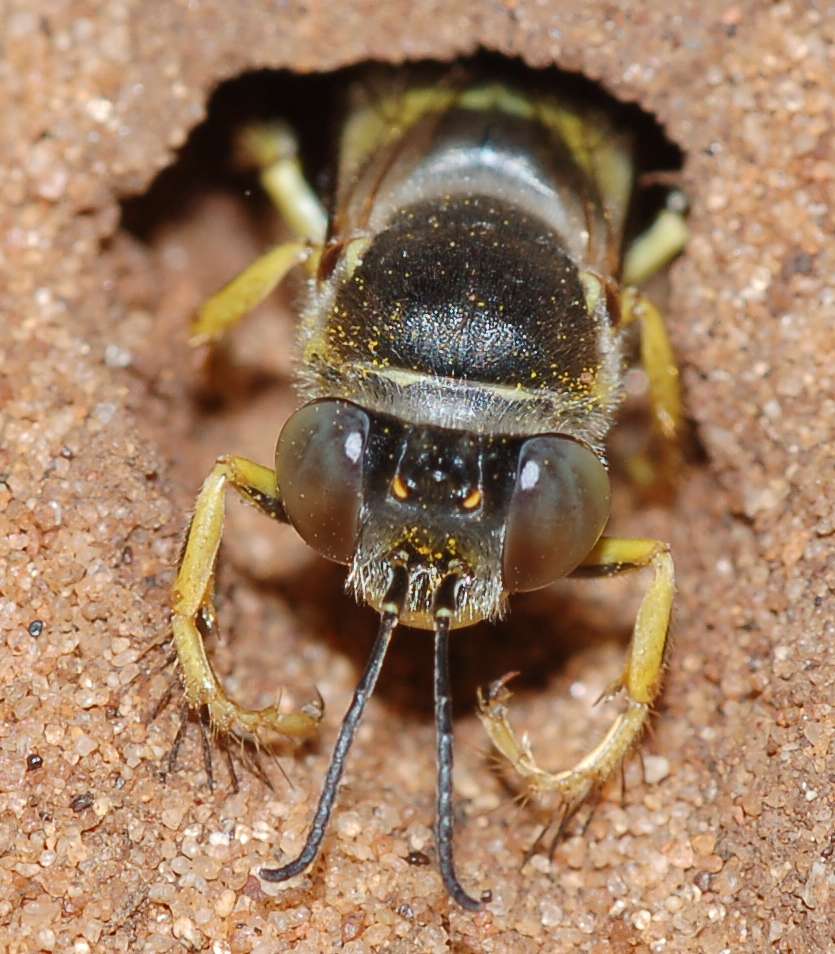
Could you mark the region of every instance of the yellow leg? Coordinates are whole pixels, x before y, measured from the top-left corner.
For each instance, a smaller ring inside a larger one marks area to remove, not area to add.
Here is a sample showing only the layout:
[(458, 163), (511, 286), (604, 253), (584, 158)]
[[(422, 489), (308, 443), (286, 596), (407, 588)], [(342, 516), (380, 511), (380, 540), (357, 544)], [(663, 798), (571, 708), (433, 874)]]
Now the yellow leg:
[(625, 327), (636, 321), (641, 321), (641, 360), (649, 380), (654, 428), (666, 439), (671, 442), (677, 440), (681, 427), (682, 413), (679, 372), (661, 313), (654, 305), (635, 288), (629, 287), (623, 290), (621, 301), (621, 325)]
[(273, 471), (243, 458), (221, 457), (204, 483), (197, 500), (173, 590), (172, 628), (187, 702), (193, 708), (206, 707), (213, 730), (263, 744), (270, 744), (278, 736), (305, 737), (315, 732), (323, 714), (321, 700), (314, 701), (295, 713), (281, 714), (276, 705), (255, 711), (241, 707), (227, 696), (208, 659), (197, 623), (198, 615), (211, 623), (215, 617), (212, 599), (214, 570), (223, 529), (226, 486), (230, 486), (268, 515), (281, 519), (283, 512)]
[(206, 301), (199, 311), (191, 329), (191, 344), (196, 345), (218, 339), (251, 310), (263, 301), (277, 286), (292, 268), (310, 258), (314, 251), (305, 241), (291, 241), (275, 247), (260, 257), (218, 292)]
[(260, 257), (213, 296), (202, 306), (191, 328), (191, 344), (197, 345), (218, 339), (273, 291), (293, 267), (304, 262), (311, 273), (315, 272), (327, 231), (327, 216), (316, 195), (305, 180), (298, 157), (295, 136), (286, 124), (277, 123), (248, 126), (241, 135), (240, 146), (247, 159), (259, 168), (262, 185), (296, 238), (274, 247)]
[(654, 578), (638, 610), (632, 641), (623, 675), (610, 689), (610, 694), (625, 689), (627, 701), (626, 710), (618, 717), (602, 741), (572, 769), (557, 773), (548, 772), (537, 764), (528, 740), (517, 736), (508, 719), (507, 704), (511, 695), (506, 687), (507, 677), (496, 681), (478, 694), (479, 716), (494, 746), (522, 778), (529, 793), (556, 792), (560, 797), (563, 819), (568, 818), (594, 789), (604, 782), (620, 764), (638, 738), (647, 721), (660, 685), (674, 590), (674, 569), (668, 546), (662, 542), (645, 539), (624, 539), (603, 537), (581, 566), (580, 573), (616, 573), (631, 568), (652, 566)]
[(277, 121), (269, 123), (257, 124), (245, 128), (240, 138), (239, 145), (246, 158), (260, 169), (262, 186), (293, 233), (313, 245), (321, 245), (325, 242), (327, 227), (327, 215), (315, 193), (305, 179), (298, 156), (298, 144), (294, 133), (286, 123)]
[[(631, 243), (624, 257), (622, 281), (627, 285), (639, 285), (659, 271), (682, 251), (688, 238), (688, 229), (682, 213), (673, 209), (665, 209), (656, 218), (651, 226)], [(681, 193), (677, 193), (678, 198), (682, 198)]]

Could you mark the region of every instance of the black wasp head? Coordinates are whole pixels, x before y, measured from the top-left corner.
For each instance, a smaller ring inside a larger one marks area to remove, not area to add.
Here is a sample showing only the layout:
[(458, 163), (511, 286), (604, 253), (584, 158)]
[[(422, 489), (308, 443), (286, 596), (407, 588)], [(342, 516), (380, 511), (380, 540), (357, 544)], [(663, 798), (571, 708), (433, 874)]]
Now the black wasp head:
[(351, 566), (349, 581), (358, 597), (381, 610), (395, 565), (408, 571), (408, 588), (400, 614), (404, 624), (433, 628), (433, 600), (444, 578), (457, 578), (452, 625), (465, 625), (501, 615), (507, 593), (541, 587), (572, 571), (590, 551), (605, 526), (609, 510), (609, 484), (606, 469), (593, 450), (565, 435), (497, 435), (409, 422), (338, 399), (324, 399), (305, 405), (285, 424), (276, 449), (276, 477), (287, 516), (305, 541), (323, 556)]

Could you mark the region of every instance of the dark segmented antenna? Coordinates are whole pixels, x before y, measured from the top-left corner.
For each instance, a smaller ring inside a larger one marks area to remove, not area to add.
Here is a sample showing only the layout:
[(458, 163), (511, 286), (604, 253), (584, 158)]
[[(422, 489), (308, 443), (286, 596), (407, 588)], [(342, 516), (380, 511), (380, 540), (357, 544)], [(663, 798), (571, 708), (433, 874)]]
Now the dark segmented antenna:
[(351, 704), (343, 720), (314, 817), (304, 846), (297, 858), (280, 868), (264, 868), (259, 871), (260, 877), (269, 882), (282, 882), (302, 873), (314, 860), (322, 843), (336, 797), (348, 753), (367, 702), (374, 690), (394, 630), (397, 625), (408, 591), (408, 571), (403, 565), (393, 565), (392, 570), (392, 579), (382, 604), (381, 619), (377, 637), (363, 675), (355, 690)]
[(437, 801), (436, 834), (440, 871), (444, 884), (451, 897), (462, 907), (471, 911), (480, 911), (484, 904), (466, 893), (456, 875), (453, 854), (453, 837), (454, 821), (452, 783), (453, 779), (453, 739), (449, 668), (449, 636), (451, 619), (454, 614), (456, 590), (461, 578), (453, 573), (442, 580), (434, 596), (433, 609), (435, 629), (434, 685), (437, 752)]

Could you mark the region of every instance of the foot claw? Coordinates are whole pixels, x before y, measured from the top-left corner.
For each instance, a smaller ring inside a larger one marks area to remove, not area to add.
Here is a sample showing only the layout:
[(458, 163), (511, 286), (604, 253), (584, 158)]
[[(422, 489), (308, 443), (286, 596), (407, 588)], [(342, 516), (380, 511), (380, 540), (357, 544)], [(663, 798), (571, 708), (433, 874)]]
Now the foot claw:
[(301, 707), (300, 711), (304, 714), (309, 716), (317, 722), (320, 722), (324, 716), (325, 706), (324, 700), (318, 688), (314, 687), (316, 698), (306, 703)]
[(622, 691), (624, 687), (623, 678), (618, 678), (608, 685), (595, 700), (593, 705), (596, 706), (604, 702), (610, 701)]
[(519, 671), (511, 671), (491, 682), (485, 687), (479, 687), (477, 694), (479, 707), (483, 714), (490, 715), (494, 707), (505, 706), (513, 694), (506, 688), (508, 683), (520, 675)]

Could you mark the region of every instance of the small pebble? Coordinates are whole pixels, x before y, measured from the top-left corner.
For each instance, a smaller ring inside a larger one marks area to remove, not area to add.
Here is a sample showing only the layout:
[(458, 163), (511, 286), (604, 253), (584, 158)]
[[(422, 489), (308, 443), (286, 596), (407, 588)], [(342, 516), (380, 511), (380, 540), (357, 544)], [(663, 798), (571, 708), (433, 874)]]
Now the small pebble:
[(634, 927), (639, 931), (645, 930), (651, 922), (651, 912), (645, 909), (641, 909), (633, 914), (631, 919)]
[(644, 755), (643, 759), (644, 769), (644, 776), (647, 783), (651, 785), (659, 783), (669, 775), (670, 769), (669, 761), (665, 757), (652, 755)]
[(227, 888), (221, 893), (219, 898), (215, 903), (214, 910), (218, 917), (225, 918), (231, 914), (236, 901), (236, 897), (235, 892)]
[(408, 864), (415, 866), (426, 866), (430, 864), (430, 859), (426, 854), (420, 851), (410, 851), (406, 857)]
[(196, 948), (200, 943), (200, 936), (191, 919), (185, 916), (181, 916), (176, 919), (172, 926), (172, 932), (175, 938), (186, 941)]
[(94, 801), (94, 796), (90, 791), (74, 796), (70, 803), (70, 807), (74, 812), (79, 813), (91, 807)]

